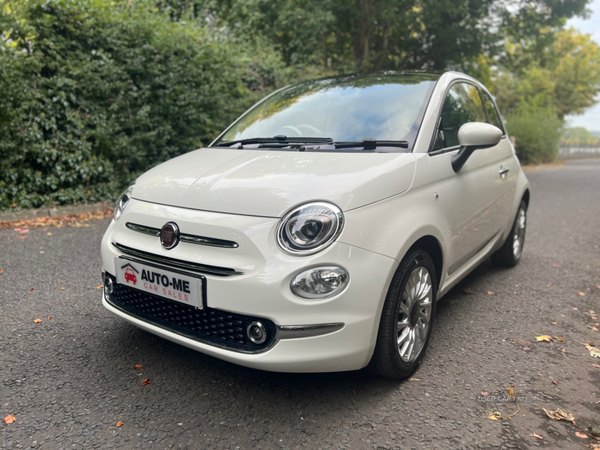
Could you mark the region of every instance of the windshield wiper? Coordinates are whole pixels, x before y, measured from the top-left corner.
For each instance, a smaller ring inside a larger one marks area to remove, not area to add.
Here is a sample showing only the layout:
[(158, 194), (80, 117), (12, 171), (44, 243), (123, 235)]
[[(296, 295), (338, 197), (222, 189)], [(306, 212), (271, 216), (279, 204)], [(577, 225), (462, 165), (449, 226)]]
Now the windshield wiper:
[(276, 144), (277, 147), (281, 144), (333, 144), (333, 138), (323, 137), (289, 137), (282, 135), (278, 135), (273, 137), (260, 137), (221, 142), (215, 146), (220, 147), (230, 147), (234, 145), (261, 144)]
[(361, 147), (366, 150), (373, 150), (379, 147), (395, 147), (408, 148), (409, 144), (408, 141), (381, 140), (366, 138), (361, 141), (339, 142), (334, 142), (333, 145), (337, 148), (354, 148)]

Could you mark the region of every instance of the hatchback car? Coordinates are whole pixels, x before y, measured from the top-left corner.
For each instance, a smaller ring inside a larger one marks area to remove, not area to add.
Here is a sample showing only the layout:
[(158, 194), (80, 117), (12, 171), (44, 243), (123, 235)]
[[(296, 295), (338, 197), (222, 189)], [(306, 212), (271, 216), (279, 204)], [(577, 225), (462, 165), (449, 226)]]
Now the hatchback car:
[[(280, 89), (243, 114), (209, 146), (180, 156), (147, 171), (116, 201), (114, 217), (102, 240), (103, 304), (110, 311), (149, 332), (207, 354), (245, 366), (272, 371), (295, 372), (349, 371), (369, 366), (384, 376), (399, 379), (411, 375), (423, 359), (432, 330), (438, 300), (488, 256), (505, 266), (515, 266), (522, 256), (530, 189), (491, 96), (483, 84), (461, 73), (390, 72), (322, 79)], [(128, 286), (128, 267), (137, 271), (137, 284)]]

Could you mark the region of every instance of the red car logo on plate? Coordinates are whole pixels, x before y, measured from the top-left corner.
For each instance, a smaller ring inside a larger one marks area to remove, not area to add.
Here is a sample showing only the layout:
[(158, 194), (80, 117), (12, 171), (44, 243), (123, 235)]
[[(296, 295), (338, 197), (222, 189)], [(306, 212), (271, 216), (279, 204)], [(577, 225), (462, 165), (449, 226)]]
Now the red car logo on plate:
[(125, 273), (124, 276), (124, 277), (128, 284), (131, 280), (135, 286), (137, 282), (137, 278), (135, 274), (131, 268), (127, 268)]

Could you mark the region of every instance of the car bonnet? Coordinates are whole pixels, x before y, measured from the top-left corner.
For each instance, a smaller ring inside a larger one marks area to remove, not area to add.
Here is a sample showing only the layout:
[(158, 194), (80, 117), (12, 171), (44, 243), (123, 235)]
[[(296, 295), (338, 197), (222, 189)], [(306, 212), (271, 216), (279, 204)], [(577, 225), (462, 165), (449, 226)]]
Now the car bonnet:
[(218, 148), (205, 148), (188, 153), (161, 164), (142, 175), (137, 181), (133, 193), (133, 198), (144, 201), (192, 209), (237, 214), (270, 217), (282, 217), (290, 208), (305, 202), (317, 200), (331, 202), (346, 211), (396, 195), (408, 190), (412, 182), (415, 168), (415, 155), (408, 153), (380, 153), (312, 152), (249, 150), (238, 150)]

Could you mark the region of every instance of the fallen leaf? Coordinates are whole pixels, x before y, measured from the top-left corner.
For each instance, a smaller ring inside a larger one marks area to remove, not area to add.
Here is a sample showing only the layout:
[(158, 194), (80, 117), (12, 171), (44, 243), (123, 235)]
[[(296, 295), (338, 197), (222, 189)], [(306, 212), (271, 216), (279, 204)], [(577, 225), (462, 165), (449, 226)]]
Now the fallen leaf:
[(548, 285), (550, 288), (553, 284), (554, 283), (548, 283)]
[(490, 291), (487, 291), (487, 295), (495, 295), (494, 292)]
[(550, 322), (554, 325), (557, 325), (559, 323), (555, 322)]
[(65, 290), (65, 287), (61, 287), (61, 290)]
[(553, 419), (554, 420), (565, 420), (571, 422), (575, 420), (573, 414), (565, 410), (563, 410), (559, 408), (557, 410), (553, 411), (549, 411), (544, 408), (542, 408), (549, 418)]
[(136, 370), (140, 370), (143, 366), (140, 364), (136, 364), (138, 365), (134, 365), (134, 369)]
[(121, 427), (123, 424), (123, 422), (119, 421), (118, 423), (117, 421), (116, 427)]
[(4, 422), (7, 424), (10, 424), (16, 421), (16, 418), (13, 416), (9, 414), (4, 418)]
[(523, 350), (528, 351), (531, 349), (528, 347), (523, 347)]
[(35, 289), (33, 288), (31, 288), (30, 291), (31, 292), (35, 291)]
[(50, 236), (53, 234), (50, 232), (48, 232), (47, 235)]
[(574, 307), (573, 310), (578, 310), (578, 308), (576, 307)]
[(585, 293), (581, 292), (578, 292), (578, 295), (581, 296), (585, 296)]
[(554, 339), (558, 340), (556, 341), (560, 341), (563, 342), (567, 340), (564, 338), (560, 338), (555, 336)]
[(47, 320), (52, 320), (53, 318), (51, 315), (50, 318), (49, 316)]
[(357, 395), (355, 390), (352, 390), (352, 392), (355, 394), (353, 395)]
[(146, 380), (145, 378), (142, 382), (142, 386), (146, 386), (146, 385), (150, 384), (150, 380), (148, 377)]
[(27, 236), (18, 236), (19, 239), (26, 239), (29, 237)]
[(558, 382), (554, 381), (552, 381), (553, 384), (558, 385)]
[(502, 414), (498, 411), (493, 411), (495, 412), (490, 413), (488, 417), (490, 419), (496, 421), (503, 418)]
[(19, 233), (28, 233), (29, 231), (28, 229), (20, 228), (15, 228), (14, 231), (17, 231)]
[(469, 288), (465, 288), (464, 290), (463, 288), (463, 292), (468, 295), (471, 295), (475, 293)]
[(489, 396), (489, 392), (484, 391), (480, 393), (482, 394), (481, 395), (484, 397), (485, 397)]
[(1, 274), (5, 271), (2, 270), (0, 270), (0, 274)]
[(34, 323), (41, 323), (42, 321), (42, 319), (38, 319), (40, 318), (36, 319), (35, 318)]
[(584, 344), (584, 345), (588, 350), (590, 352), (590, 356), (592, 357), (596, 357), (600, 358), (600, 350), (594, 348), (593, 342), (589, 344)]
[(592, 363), (592, 366), (598, 368), (600, 368), (600, 365), (596, 364), (597, 363)]
[(575, 435), (580, 438), (585, 439), (586, 439), (589, 437), (585, 434), (577, 431), (576, 433), (575, 431)]
[(546, 335), (536, 336), (536, 340), (540, 342), (542, 341), (551, 342), (552, 340), (552, 338), (550, 336)]
[(409, 378), (409, 380), (407, 381), (411, 382), (416, 381), (420, 381), (420, 379), (416, 378)]
[(101, 289), (105, 286), (102, 284), (98, 286), (94, 289)]
[(508, 392), (510, 397), (514, 397), (514, 390), (512, 384), (510, 388), (509, 386), (509, 390)]
[(588, 328), (592, 329), (592, 330), (597, 332), (600, 330), (596, 327), (588, 326)]
[(588, 426), (588, 432), (592, 435), (598, 437), (600, 437), (600, 427), (594, 427), (590, 426), (589, 428)]
[(543, 437), (535, 433), (531, 433), (533, 434), (530, 434), (530, 436), (538, 438), (538, 439), (543, 440)]
[(555, 263), (551, 265), (554, 267), (561, 267), (561, 264)]
[(564, 349), (561, 349), (562, 352), (566, 352), (566, 349), (562, 348)]

